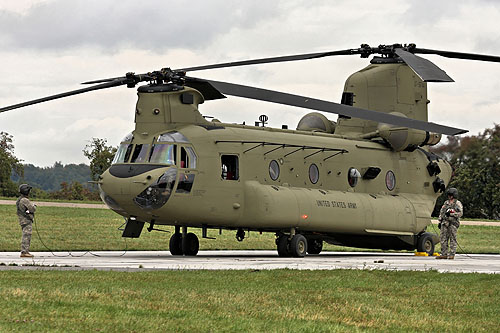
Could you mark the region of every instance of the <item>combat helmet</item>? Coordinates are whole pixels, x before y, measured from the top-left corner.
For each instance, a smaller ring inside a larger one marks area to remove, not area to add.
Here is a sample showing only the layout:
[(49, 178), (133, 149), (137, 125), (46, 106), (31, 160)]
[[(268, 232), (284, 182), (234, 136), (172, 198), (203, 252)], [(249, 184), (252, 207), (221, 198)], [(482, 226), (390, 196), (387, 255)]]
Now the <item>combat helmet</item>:
[(450, 195), (454, 197), (456, 200), (458, 197), (458, 191), (457, 189), (452, 187), (447, 190), (447, 195), (450, 196)]
[(32, 188), (30, 185), (26, 184), (21, 184), (19, 187), (19, 192), (22, 194), (27, 196), (28, 195)]

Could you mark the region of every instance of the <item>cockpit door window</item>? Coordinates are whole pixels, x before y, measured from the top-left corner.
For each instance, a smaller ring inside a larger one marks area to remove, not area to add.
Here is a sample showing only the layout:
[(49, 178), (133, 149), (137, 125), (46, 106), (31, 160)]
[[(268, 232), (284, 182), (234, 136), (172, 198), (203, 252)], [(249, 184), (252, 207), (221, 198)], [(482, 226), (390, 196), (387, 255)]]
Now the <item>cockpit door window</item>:
[(180, 168), (192, 168), (192, 169), (196, 168), (196, 164), (197, 160), (196, 154), (194, 152), (193, 148), (189, 147), (181, 147), (180, 166)]

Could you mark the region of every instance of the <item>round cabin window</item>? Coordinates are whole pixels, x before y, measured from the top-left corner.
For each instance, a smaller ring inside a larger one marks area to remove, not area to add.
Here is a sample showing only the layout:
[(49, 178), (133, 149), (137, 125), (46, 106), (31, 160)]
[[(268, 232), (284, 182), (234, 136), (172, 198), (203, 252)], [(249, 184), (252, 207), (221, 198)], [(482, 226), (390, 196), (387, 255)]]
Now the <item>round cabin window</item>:
[(395, 175), (393, 171), (389, 170), (386, 174), (385, 180), (386, 182), (387, 189), (390, 191), (394, 190), (396, 184), (396, 180)]
[(311, 183), (315, 184), (318, 182), (319, 178), (319, 172), (318, 168), (315, 164), (311, 164), (309, 168), (309, 176)]
[(348, 172), (348, 182), (351, 187), (355, 187), (357, 185), (358, 181), (361, 176), (360, 172), (355, 168), (350, 168)]
[(276, 181), (278, 179), (280, 172), (280, 168), (278, 163), (276, 160), (272, 160), (269, 165), (269, 172), (270, 178), (274, 181)]

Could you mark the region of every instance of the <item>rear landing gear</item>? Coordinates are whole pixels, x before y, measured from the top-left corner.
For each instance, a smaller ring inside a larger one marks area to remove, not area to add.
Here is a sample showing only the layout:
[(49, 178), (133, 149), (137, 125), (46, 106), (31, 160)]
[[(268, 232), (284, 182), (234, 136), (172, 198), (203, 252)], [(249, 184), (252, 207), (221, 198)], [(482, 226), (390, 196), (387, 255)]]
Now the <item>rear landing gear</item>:
[(277, 237), (276, 243), (279, 257), (291, 257), (289, 256), (298, 257), (304, 257), (307, 251), (308, 245), (307, 239), (301, 234), (296, 234), (291, 237), (291, 240), (289, 235), (282, 234)]
[(282, 235), (277, 238), (276, 242), (278, 254), (281, 257), (290, 257), (291, 255), (291, 253), (289, 249), (289, 243), (288, 236), (286, 235)]
[(171, 237), (169, 243), (169, 249), (172, 255), (179, 255), (194, 256), (198, 253), (199, 247), (199, 241), (197, 236), (193, 233), (187, 233), (187, 227), (183, 227), (182, 234), (180, 231), (180, 227), (176, 227), (175, 232)]
[(435, 245), (434, 243), (432, 234), (425, 232), (418, 236), (417, 245), (417, 251), (420, 252), (425, 252), (430, 256), (432, 256), (434, 252)]
[(308, 239), (308, 244), (307, 253), (310, 254), (319, 254), (322, 250), (323, 245), (323, 241), (320, 239)]

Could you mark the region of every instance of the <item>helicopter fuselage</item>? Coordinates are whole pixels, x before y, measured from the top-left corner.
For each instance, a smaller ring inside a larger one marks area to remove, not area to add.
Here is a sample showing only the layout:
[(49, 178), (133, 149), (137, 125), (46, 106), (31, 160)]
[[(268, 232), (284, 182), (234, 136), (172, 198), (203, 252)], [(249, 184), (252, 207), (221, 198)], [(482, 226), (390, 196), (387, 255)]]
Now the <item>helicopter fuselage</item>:
[[(153, 224), (224, 229), (242, 229), (266, 232), (287, 232), (292, 229), (307, 235), (324, 235), (323, 239), (343, 244), (342, 238), (379, 236), (412, 237), (422, 232), (430, 222), (430, 216), (439, 193), (433, 184), (437, 177), (428, 173), (429, 153), (421, 149), (395, 152), (382, 141), (350, 138), (332, 134), (210, 122), (187, 111), (190, 117), (197, 120), (189, 122), (165, 123), (153, 133), (148, 123), (148, 132), (142, 130), (142, 116), (160, 119), (173, 108), (147, 107), (153, 111), (146, 115), (140, 97), (136, 119), (136, 131), (123, 142), (113, 165), (103, 174), (100, 186), (103, 199), (112, 209), (129, 219)], [(443, 160), (437, 158), (441, 178), (447, 184), (451, 176), (451, 167)], [(161, 92), (162, 100), (174, 101), (181, 98), (182, 92)]]

